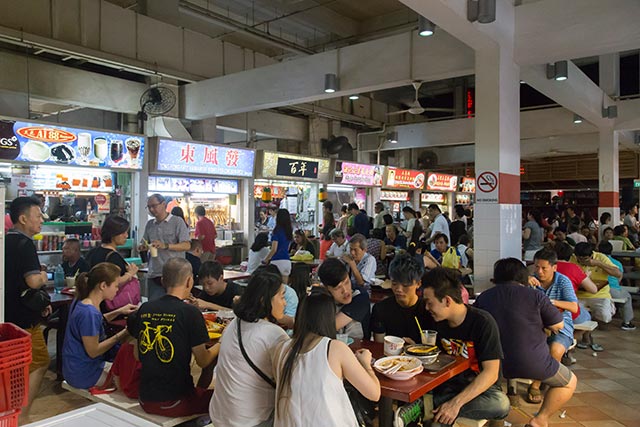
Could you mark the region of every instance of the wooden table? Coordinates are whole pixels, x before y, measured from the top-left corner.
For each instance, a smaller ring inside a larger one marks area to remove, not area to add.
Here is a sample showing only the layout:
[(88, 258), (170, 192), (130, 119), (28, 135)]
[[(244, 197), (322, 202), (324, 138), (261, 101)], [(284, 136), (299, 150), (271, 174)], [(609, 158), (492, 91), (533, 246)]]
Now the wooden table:
[[(381, 388), (381, 398), (379, 404), (379, 415), (380, 427), (391, 427), (393, 424), (393, 411), (392, 404), (393, 400), (397, 400), (408, 403), (414, 401), (448, 380), (470, 368), (470, 360), (460, 357), (456, 357), (456, 361), (452, 364), (437, 372), (431, 372), (426, 370), (409, 380), (403, 381), (392, 380), (381, 374), (376, 372)], [(356, 340), (350, 347), (354, 350), (362, 348), (369, 349), (375, 359), (384, 357), (384, 344), (371, 341)]]
[(59, 320), (56, 333), (56, 374), (58, 382), (63, 380), (62, 372), (62, 353), (64, 341), (64, 337), (69, 314), (69, 308), (74, 299), (74, 297), (70, 295), (60, 293), (56, 293), (52, 290), (48, 290), (48, 293), (51, 299), (51, 304), (53, 311), (58, 311)]

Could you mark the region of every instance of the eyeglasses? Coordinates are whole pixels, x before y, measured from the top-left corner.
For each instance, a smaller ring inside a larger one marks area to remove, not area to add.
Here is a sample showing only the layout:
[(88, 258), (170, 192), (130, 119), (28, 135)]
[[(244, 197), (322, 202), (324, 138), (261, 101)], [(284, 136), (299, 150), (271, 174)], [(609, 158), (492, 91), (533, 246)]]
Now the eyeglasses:
[(147, 205), (146, 208), (147, 210), (154, 209), (162, 204), (163, 203), (155, 203), (157, 204)]

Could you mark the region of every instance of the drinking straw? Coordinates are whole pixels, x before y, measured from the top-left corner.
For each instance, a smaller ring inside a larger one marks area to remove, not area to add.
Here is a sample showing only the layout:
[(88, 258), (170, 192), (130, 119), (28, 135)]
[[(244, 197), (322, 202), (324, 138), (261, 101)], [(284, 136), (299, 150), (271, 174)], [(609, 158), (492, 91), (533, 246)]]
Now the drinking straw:
[(426, 342), (426, 336), (423, 331), (423, 329), (422, 329), (418, 319), (417, 316), (414, 316), (414, 318), (419, 329), (421, 337), (421, 340)]

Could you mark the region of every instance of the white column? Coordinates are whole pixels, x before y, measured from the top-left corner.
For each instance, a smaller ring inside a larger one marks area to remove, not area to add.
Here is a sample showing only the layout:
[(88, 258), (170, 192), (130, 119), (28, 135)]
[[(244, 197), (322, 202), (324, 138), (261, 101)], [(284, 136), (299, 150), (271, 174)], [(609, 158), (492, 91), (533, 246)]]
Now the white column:
[[(474, 219), (474, 280), (477, 292), (492, 286), (489, 280), (493, 274), (493, 265), (498, 259), (508, 257), (521, 258), (521, 231), (520, 177), (519, 173), (520, 161), (519, 84), (519, 68), (514, 62), (511, 48), (496, 48), (476, 51), (476, 138), (475, 149), (477, 186)], [(482, 192), (478, 186), (490, 191), (492, 185), (482, 185), (482, 172), (488, 172), (485, 177), (495, 176), (497, 187), (494, 191)]]
[(599, 132), (599, 153), (598, 157), (599, 163), (599, 201), (598, 216), (605, 212), (611, 213), (612, 219), (612, 224), (616, 226), (619, 222), (620, 213), (619, 198), (619, 172), (618, 168), (619, 154), (618, 133), (610, 128), (602, 128)]

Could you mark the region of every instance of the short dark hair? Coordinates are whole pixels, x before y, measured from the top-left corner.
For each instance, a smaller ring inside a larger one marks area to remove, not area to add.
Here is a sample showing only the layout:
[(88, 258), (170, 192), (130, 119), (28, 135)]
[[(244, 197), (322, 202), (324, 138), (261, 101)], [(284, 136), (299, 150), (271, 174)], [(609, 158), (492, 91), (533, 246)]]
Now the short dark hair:
[(17, 197), (11, 202), (10, 209), (10, 215), (11, 221), (15, 224), (17, 224), (21, 215), (26, 214), (31, 208), (35, 206), (40, 209), (40, 204), (39, 200), (33, 197)]
[(497, 261), (494, 265), (493, 277), (494, 283), (498, 284), (512, 282), (516, 282), (524, 285), (528, 283), (529, 272), (526, 267), (522, 262), (522, 261), (516, 258), (511, 257), (509, 258), (504, 258)]
[(575, 224), (573, 223), (569, 223), (567, 227), (567, 231), (570, 233), (578, 232), (579, 231), (579, 227)]
[(190, 262), (184, 258), (174, 257), (167, 260), (162, 269), (162, 284), (165, 289), (173, 288), (181, 284), (189, 277), (193, 277), (193, 270)]
[(341, 208), (341, 212), (345, 213), (349, 210), (348, 209), (347, 205), (342, 205)]
[(353, 235), (349, 241), (349, 244), (357, 244), (359, 245), (361, 249), (366, 250), (367, 248), (367, 240), (365, 236), (359, 233), (357, 233)]
[(334, 228), (329, 234), (329, 236), (331, 239), (340, 237), (343, 238), (344, 238), (344, 233), (342, 229), (340, 228)]
[(360, 210), (357, 204), (355, 203), (350, 203), (348, 206), (348, 210), (350, 211), (356, 209), (356, 210)]
[(203, 218), (206, 214), (206, 212), (205, 207), (200, 205), (195, 207), (194, 211), (197, 216), (202, 216)]
[(207, 261), (202, 263), (198, 273), (198, 278), (201, 280), (206, 277), (210, 277), (217, 280), (221, 278), (224, 273), (222, 265), (216, 261)]
[(281, 282), (282, 280), (282, 276), (279, 269), (276, 265), (272, 264), (268, 264), (266, 265), (261, 265), (254, 271), (253, 275), (258, 275), (264, 273), (269, 273), (277, 276), (280, 277)]
[(336, 287), (349, 275), (346, 267), (343, 262), (336, 258), (329, 258), (324, 260), (322, 264), (319, 267), (317, 271), (318, 276), (322, 284), (329, 287)]
[(402, 212), (405, 213), (409, 213), (415, 216), (416, 214), (415, 210), (411, 207), (410, 206), (406, 206), (402, 208)]
[(73, 244), (79, 251), (80, 249), (80, 243), (79, 239), (75, 238), (68, 238), (64, 241), (65, 245), (66, 243)]
[(613, 232), (615, 236), (621, 236), (624, 234), (625, 230), (625, 226), (623, 225), (618, 225), (613, 228)]
[(572, 247), (571, 246), (571, 245), (566, 242), (557, 242), (554, 247), (558, 259), (564, 261), (569, 261), (574, 252)]
[(449, 245), (449, 240), (446, 234), (442, 233), (438, 233), (434, 238), (434, 242), (440, 239), (443, 239), (447, 245), (448, 243)]
[(384, 210), (384, 204), (381, 202), (379, 201), (374, 204), (374, 207), (377, 207), (381, 209), (382, 210)]
[(601, 241), (603, 242), (600, 242), (597, 248), (598, 252), (602, 253), (606, 255), (611, 255), (613, 248), (610, 242), (606, 241)]
[(466, 234), (462, 234), (458, 239), (458, 243), (463, 245), (467, 245), (470, 243), (470, 239), (468, 235)]
[(263, 273), (253, 275), (249, 281), (245, 290), (239, 301), (235, 305), (233, 310), (238, 318), (247, 322), (256, 322), (260, 319), (267, 318), (274, 323), (276, 322), (271, 313), (272, 309), (271, 299), (279, 292), (282, 285), (281, 276), (268, 272), (261, 272)]
[(545, 248), (538, 250), (534, 255), (534, 260), (544, 260), (548, 261), (551, 265), (555, 265), (557, 262), (558, 258), (556, 252), (552, 250), (547, 248)]
[(459, 280), (457, 275), (450, 269), (438, 267), (431, 270), (423, 276), (422, 281), (423, 287), (433, 289), (434, 294), (439, 301), (442, 301), (448, 295), (455, 303), (459, 304), (463, 303)]
[(428, 209), (435, 210), (439, 212), (441, 212), (441, 211), (440, 207), (436, 204), (432, 203), (433, 204), (428, 205)]
[(102, 243), (111, 243), (114, 236), (116, 236), (125, 232), (129, 229), (130, 225), (129, 221), (122, 217), (115, 215), (109, 215), (104, 221), (101, 230), (101, 239)]
[(591, 244), (590, 243), (580, 242), (575, 246), (574, 253), (576, 257), (582, 257), (591, 256), (593, 252), (593, 248)]
[(386, 225), (392, 225), (393, 223), (393, 216), (390, 214), (384, 214), (383, 217), (383, 219)]
[(406, 286), (412, 285), (416, 282), (420, 283), (420, 279), (424, 273), (424, 266), (415, 257), (405, 253), (394, 257), (389, 267), (389, 276), (392, 281)]

